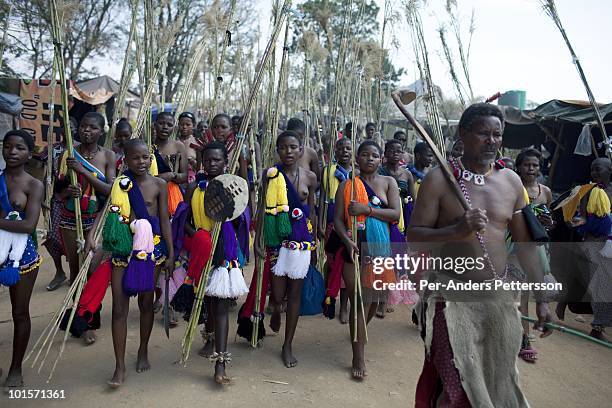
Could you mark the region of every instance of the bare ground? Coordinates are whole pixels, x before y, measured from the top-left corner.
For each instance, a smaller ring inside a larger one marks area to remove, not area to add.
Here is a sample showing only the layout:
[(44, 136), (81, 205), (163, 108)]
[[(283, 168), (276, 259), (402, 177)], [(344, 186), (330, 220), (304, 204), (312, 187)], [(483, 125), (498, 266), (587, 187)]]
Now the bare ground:
[[(326, 406), (383, 407), (388, 408), (413, 406), (415, 389), (423, 360), (423, 347), (416, 328), (410, 321), (410, 307), (400, 306), (383, 320), (375, 319), (369, 327), (369, 344), (366, 349), (368, 376), (363, 383), (350, 380), (349, 372), (351, 357), (348, 326), (316, 316), (300, 318), (293, 351), (300, 362), (296, 368), (286, 369), (280, 359), (282, 336), (267, 336), (262, 348), (254, 349), (244, 340), (234, 341), (236, 310), (231, 313), (229, 349), (235, 358), (228, 370), (234, 384), (224, 387), (217, 386), (212, 380), (213, 364), (197, 355), (202, 340), (196, 337), (187, 367), (179, 365), (180, 345), (186, 322), (171, 330), (169, 341), (165, 336), (159, 314), (156, 318), (150, 345), (151, 371), (139, 374), (135, 372), (136, 353), (139, 339), (137, 305), (132, 301), (129, 319), (126, 362), (128, 369), (126, 383), (119, 390), (110, 390), (106, 384), (115, 368), (110, 327), (110, 291), (107, 291), (102, 314), (102, 326), (96, 344), (85, 347), (81, 339), (69, 338), (64, 354), (50, 383), (46, 383), (49, 368), (59, 348), (60, 333), (41, 375), (26, 362), (24, 368), (26, 389), (65, 389), (66, 400), (10, 400), (6, 394), (0, 395), (1, 407), (82, 407), (134, 406), (147, 407), (188, 407), (212, 404), (217, 407), (315, 407)], [(540, 352), (540, 360), (535, 366), (519, 361), (521, 380), (530, 403), (535, 407), (611, 407), (612, 351), (571, 335), (558, 332), (548, 338), (536, 341), (534, 345)], [(32, 327), (31, 348), (68, 289), (66, 285), (54, 292), (47, 292), (44, 288), (53, 276), (52, 263), (47, 256), (38, 277), (31, 303)], [(12, 336), (13, 331), (8, 290), (2, 287), (0, 294), (0, 366), (4, 371), (2, 382), (10, 364)], [(588, 332), (588, 325), (576, 321), (569, 311), (565, 322), (571, 326)]]

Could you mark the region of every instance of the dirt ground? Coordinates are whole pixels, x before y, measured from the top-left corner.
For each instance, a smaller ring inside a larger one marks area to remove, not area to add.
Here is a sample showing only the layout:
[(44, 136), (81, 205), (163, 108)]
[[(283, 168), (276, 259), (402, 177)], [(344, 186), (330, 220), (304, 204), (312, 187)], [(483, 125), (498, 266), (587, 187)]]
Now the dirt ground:
[[(351, 353), (347, 326), (318, 316), (300, 318), (293, 351), (300, 362), (296, 368), (286, 369), (280, 359), (282, 336), (267, 336), (262, 348), (254, 349), (244, 340), (233, 341), (237, 309), (231, 315), (229, 349), (235, 358), (228, 370), (233, 379), (233, 385), (219, 388), (212, 380), (213, 364), (196, 354), (202, 340), (195, 340), (187, 367), (178, 364), (181, 342), (186, 322), (171, 330), (169, 341), (165, 336), (160, 316), (156, 316), (150, 347), (151, 371), (139, 375), (134, 368), (139, 338), (137, 304), (132, 300), (129, 319), (126, 362), (128, 369), (126, 383), (119, 390), (110, 390), (106, 384), (115, 369), (110, 329), (110, 290), (104, 302), (101, 328), (96, 345), (84, 346), (81, 339), (69, 338), (64, 354), (50, 383), (45, 382), (52, 362), (59, 347), (60, 335), (40, 375), (28, 363), (24, 364), (25, 389), (42, 389), (65, 390), (65, 400), (10, 400), (6, 394), (0, 395), (1, 407), (104, 407), (186, 407), (206, 405), (220, 407), (304, 407), (339, 406), (392, 408), (413, 406), (415, 389), (423, 360), (423, 347), (416, 328), (410, 321), (410, 307), (401, 306), (383, 320), (375, 319), (369, 327), (369, 343), (366, 349), (368, 376), (363, 383), (353, 382), (349, 376)], [(536, 341), (534, 345), (540, 352), (540, 361), (535, 365), (519, 362), (522, 383), (528, 399), (533, 407), (603, 407), (612, 405), (612, 350), (571, 335), (558, 332), (548, 338)], [(52, 263), (47, 255), (39, 274), (31, 302), (32, 330), (31, 347), (59, 305), (68, 288), (64, 286), (54, 292), (46, 292), (45, 287), (53, 276)], [(8, 289), (0, 288), (0, 366), (4, 371), (2, 382), (10, 364), (13, 327)], [(588, 326), (575, 320), (569, 312), (565, 322), (572, 327), (587, 330)], [(269, 381), (280, 381), (288, 384), (277, 384)]]

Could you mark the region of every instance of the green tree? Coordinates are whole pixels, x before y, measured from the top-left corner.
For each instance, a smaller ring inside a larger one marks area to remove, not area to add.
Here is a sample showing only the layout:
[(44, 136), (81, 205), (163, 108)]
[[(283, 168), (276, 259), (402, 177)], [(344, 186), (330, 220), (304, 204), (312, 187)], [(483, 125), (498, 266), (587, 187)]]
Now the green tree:
[[(98, 73), (96, 67), (85, 63), (96, 57), (108, 57), (114, 46), (124, 33), (119, 10), (126, 5), (124, 0), (90, 0), (84, 1), (66, 0), (61, 3), (59, 12), (63, 15), (63, 42), (64, 56), (68, 78), (76, 81)], [(12, 2), (12, 8), (7, 40), (4, 51), (2, 72), (38, 78), (49, 75), (52, 64), (53, 48), (50, 33), (51, 22), (48, 0), (17, 0)], [(10, 5), (7, 1), (0, 4), (0, 21), (6, 20)]]

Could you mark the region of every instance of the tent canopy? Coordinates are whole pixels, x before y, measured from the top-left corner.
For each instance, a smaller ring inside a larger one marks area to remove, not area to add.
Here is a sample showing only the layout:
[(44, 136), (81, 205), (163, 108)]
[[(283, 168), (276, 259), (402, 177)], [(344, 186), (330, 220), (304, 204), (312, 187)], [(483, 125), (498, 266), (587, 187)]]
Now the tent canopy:
[[(551, 166), (549, 176), (549, 185), (553, 191), (562, 192), (571, 188), (575, 185), (585, 183), (590, 180), (590, 165), (596, 155), (585, 156), (573, 154), (579, 137), (584, 125), (593, 125), (590, 129), (592, 140), (600, 157), (605, 156), (605, 147), (603, 143), (603, 136), (597, 123), (595, 114), (589, 102), (585, 101), (552, 100), (531, 110), (521, 110), (506, 106), (500, 106), (504, 112), (506, 120), (503, 137), (503, 146), (516, 149), (532, 146), (538, 147), (542, 145), (552, 154)], [(599, 106), (608, 135), (612, 135), (612, 103)]]
[[(70, 89), (70, 94), (77, 99), (78, 99), (91, 105), (98, 105), (106, 103), (110, 98), (119, 93), (120, 87), (119, 83), (108, 76), (104, 75), (99, 77), (91, 79), (74, 84)], [(130, 100), (139, 99), (138, 95), (128, 90), (126, 100)]]
[[(595, 113), (588, 101), (566, 100), (551, 100), (531, 110), (522, 110), (507, 106), (499, 106), (504, 112), (506, 123), (503, 136), (503, 147), (518, 149), (533, 145), (539, 146), (544, 143), (548, 135), (555, 134), (555, 129), (559, 129), (562, 124), (574, 125), (596, 124), (596, 118)], [(612, 104), (598, 105), (605, 122), (612, 120)]]

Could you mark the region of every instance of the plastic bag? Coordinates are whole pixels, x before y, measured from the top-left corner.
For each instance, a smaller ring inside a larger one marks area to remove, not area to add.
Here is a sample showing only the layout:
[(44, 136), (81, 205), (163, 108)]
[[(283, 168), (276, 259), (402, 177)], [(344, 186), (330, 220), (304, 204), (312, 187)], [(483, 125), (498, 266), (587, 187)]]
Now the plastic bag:
[(583, 127), (581, 132), (578, 138), (576, 146), (574, 150), (574, 154), (586, 156), (590, 156), (592, 154), (591, 125), (586, 123)]
[(307, 315), (314, 315), (321, 314), (323, 311), (322, 304), (324, 300), (326, 291), (324, 280), (321, 274), (314, 266), (310, 265), (306, 276), (304, 280), (301, 296), (300, 315), (304, 316)]

